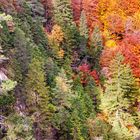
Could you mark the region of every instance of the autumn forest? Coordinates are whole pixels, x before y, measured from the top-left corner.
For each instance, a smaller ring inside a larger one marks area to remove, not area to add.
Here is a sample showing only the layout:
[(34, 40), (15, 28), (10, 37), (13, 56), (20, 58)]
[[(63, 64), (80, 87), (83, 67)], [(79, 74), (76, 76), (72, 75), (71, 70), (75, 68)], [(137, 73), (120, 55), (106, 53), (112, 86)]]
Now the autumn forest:
[(0, 0), (0, 140), (140, 140), (140, 0)]

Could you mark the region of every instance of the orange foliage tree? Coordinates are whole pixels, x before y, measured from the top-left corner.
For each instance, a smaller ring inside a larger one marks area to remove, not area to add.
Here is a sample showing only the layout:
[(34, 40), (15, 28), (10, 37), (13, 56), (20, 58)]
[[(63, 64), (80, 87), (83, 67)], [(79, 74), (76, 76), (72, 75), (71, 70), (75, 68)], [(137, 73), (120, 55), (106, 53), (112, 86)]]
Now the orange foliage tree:
[(63, 58), (64, 54), (64, 51), (61, 47), (61, 43), (63, 42), (64, 38), (64, 34), (61, 27), (58, 25), (54, 25), (51, 33), (49, 33), (51, 34), (47, 33), (50, 46), (52, 49), (54, 53), (55, 53), (58, 58)]
[(118, 8), (119, 8), (125, 12), (127, 16), (128, 15), (131, 16), (132, 15), (140, 9), (140, 1), (138, 0), (118, 0)]

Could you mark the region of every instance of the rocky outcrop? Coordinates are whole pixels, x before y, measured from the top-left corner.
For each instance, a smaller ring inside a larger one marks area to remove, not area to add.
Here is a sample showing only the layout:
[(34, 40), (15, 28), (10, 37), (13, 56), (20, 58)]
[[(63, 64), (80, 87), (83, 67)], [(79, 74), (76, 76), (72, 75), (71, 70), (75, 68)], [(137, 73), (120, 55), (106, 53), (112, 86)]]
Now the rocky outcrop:
[(9, 58), (8, 58), (3, 55), (3, 51), (1, 47), (0, 50), (0, 83), (2, 83), (2, 81), (8, 80), (7, 74), (6, 76), (7, 71), (5, 67), (5, 66), (8, 62), (9, 60)]

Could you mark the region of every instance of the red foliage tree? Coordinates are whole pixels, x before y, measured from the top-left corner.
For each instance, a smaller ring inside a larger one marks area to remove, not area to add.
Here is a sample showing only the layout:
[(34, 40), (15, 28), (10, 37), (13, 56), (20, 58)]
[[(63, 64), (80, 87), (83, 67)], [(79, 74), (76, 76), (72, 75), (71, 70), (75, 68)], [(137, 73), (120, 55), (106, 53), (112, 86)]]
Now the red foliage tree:
[(83, 0), (82, 3), (82, 7), (85, 12), (87, 17), (87, 21), (90, 33), (92, 33), (93, 30), (96, 24), (99, 24), (99, 16), (98, 12), (99, 14), (98, 8), (99, 0)]
[(123, 16), (122, 18), (119, 14), (113, 13), (114, 14), (110, 14), (107, 18), (108, 24), (107, 29), (112, 33), (119, 33), (124, 32), (125, 22), (123, 18)]
[(100, 65), (103, 67), (109, 67), (110, 63), (111, 62), (114, 57), (115, 59), (116, 52), (116, 48), (106, 48), (108, 49), (104, 49), (101, 55), (100, 60)]
[(92, 76), (95, 81), (96, 85), (99, 85), (100, 83), (99, 76), (96, 70), (94, 70), (90, 72), (90, 76)]
[(88, 27), (89, 27), (90, 32), (91, 34), (93, 30), (95, 25), (98, 24), (99, 24), (99, 15), (98, 6), (99, 0), (71, 0), (73, 10), (74, 20), (77, 22), (75, 23), (79, 23), (80, 15), (81, 15), (81, 11), (84, 10), (87, 18)]
[(123, 40), (120, 44), (119, 48), (118, 46), (118, 51), (119, 51), (123, 54), (124, 58), (124, 63), (129, 64), (135, 77), (136, 77), (139, 82), (140, 82), (140, 57), (139, 53), (140, 51), (139, 49), (140, 49), (137, 45), (137, 47), (131, 44), (130, 44), (127, 42)]
[(78, 70), (85, 73), (89, 73), (90, 71), (90, 66), (89, 65), (85, 63), (86, 64), (82, 64), (82, 65), (78, 67)]
[(82, 7), (82, 0), (71, 0), (71, 1), (73, 12), (74, 21), (78, 24), (79, 24), (79, 20), (81, 15)]
[(82, 65), (78, 67), (78, 69), (81, 73), (82, 71), (81, 78), (81, 83), (83, 84), (87, 84), (88, 80), (88, 76), (91, 76), (94, 80), (97, 86), (98, 85), (100, 84), (99, 76), (96, 70), (92, 70), (91, 72), (90, 67), (88, 64), (82, 64)]

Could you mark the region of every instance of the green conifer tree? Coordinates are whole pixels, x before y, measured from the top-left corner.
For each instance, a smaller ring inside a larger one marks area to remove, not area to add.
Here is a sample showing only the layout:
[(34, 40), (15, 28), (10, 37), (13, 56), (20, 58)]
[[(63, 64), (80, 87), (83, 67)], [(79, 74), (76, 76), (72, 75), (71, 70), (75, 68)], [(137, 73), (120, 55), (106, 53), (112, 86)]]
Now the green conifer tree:
[(72, 106), (71, 111), (71, 115), (69, 119), (69, 123), (68, 127), (70, 128), (71, 132), (72, 139), (77, 140), (84, 140), (88, 138), (88, 129), (86, 123), (87, 119), (91, 116), (95, 116), (95, 113), (93, 104), (92, 100), (89, 95), (85, 92), (83, 87), (80, 82), (80, 79), (78, 78), (74, 81), (74, 85), (73, 89), (75, 92), (75, 99), (74, 97), (72, 101), (71, 99)]
[(21, 116), (20, 114), (13, 112), (15, 113), (13, 113), (10, 115), (8, 117), (6, 121), (6, 123), (8, 127), (8, 129), (6, 137), (5, 136), (4, 140), (11, 139), (31, 140), (35, 140), (35, 139), (33, 135), (33, 126), (32, 128), (33, 122), (31, 118), (26, 116)]
[(72, 85), (71, 83), (72, 81), (68, 79), (64, 70), (65, 69), (61, 69), (61, 70), (58, 74), (55, 79), (56, 85), (52, 92), (52, 102), (55, 107), (55, 111), (53, 116), (54, 116), (52, 121), (54, 125), (54, 127), (58, 129), (58, 133), (60, 134), (62, 139), (67, 139), (68, 135), (70, 135), (69, 132), (69, 128), (67, 126), (68, 119), (70, 116), (70, 110), (72, 105), (71, 102), (72, 98), (75, 96), (72, 90)]
[(86, 15), (84, 11), (82, 11), (81, 14), (80, 21), (79, 30), (81, 38), (80, 39), (80, 49), (81, 51), (79, 52), (86, 53), (87, 49), (87, 43), (89, 35), (88, 28), (87, 24)]
[(71, 50), (77, 46), (78, 46), (79, 42), (79, 33), (75, 23), (74, 24), (72, 10), (70, 4), (70, 0), (55, 0), (53, 1), (54, 11), (54, 19), (56, 23), (57, 24), (62, 27), (63, 31), (65, 35), (65, 41), (63, 45), (63, 47), (66, 51), (64, 52), (66, 52), (66, 56), (69, 57), (69, 55), (72, 51)]
[(21, 74), (25, 76), (26, 73), (28, 68), (29, 56), (29, 50), (28, 45), (29, 47), (28, 43), (29, 43), (26, 37), (24, 32), (19, 28), (16, 28), (15, 30), (14, 43), (14, 47), (15, 47), (13, 52), (14, 54), (14, 55), (12, 54), (14, 59), (18, 62), (16, 63), (19, 64), (19, 67), (21, 71)]
[(88, 52), (91, 56), (92, 58), (93, 56), (93, 61), (95, 62), (91, 62), (95, 64), (93, 65), (98, 68), (99, 66), (99, 62), (101, 51), (102, 53), (103, 45), (102, 38), (100, 30), (98, 26), (95, 26), (94, 30), (91, 37), (91, 45), (88, 51)]
[[(113, 60), (111, 66), (110, 64), (111, 78), (106, 81), (106, 88), (105, 92), (101, 97), (101, 103), (100, 107), (103, 112), (108, 116), (108, 121), (111, 126), (112, 124), (112, 130), (117, 136), (120, 140), (124, 140), (133, 139), (136, 137), (137, 130), (135, 126), (135, 122), (133, 117), (131, 113), (132, 112), (131, 108), (134, 104), (134, 102), (136, 99), (138, 93), (138, 89), (135, 83), (135, 80), (131, 72), (131, 70), (129, 66), (125, 64), (123, 64), (123, 56), (119, 54), (117, 54), (115, 59)], [(134, 131), (128, 131), (130, 130), (126, 127), (128, 126), (133, 126)]]
[(71, 83), (72, 82), (67, 79), (65, 71), (62, 68), (61, 71), (55, 79), (56, 85), (54, 89), (53, 88), (53, 93), (54, 97), (53, 101), (57, 108), (57, 110), (61, 110), (59, 111), (64, 110), (70, 108), (71, 106), (70, 100), (74, 95), (71, 89), (72, 88)]
[(35, 109), (35, 111), (38, 111), (42, 113), (47, 113), (48, 109), (48, 99), (49, 101), (48, 93), (48, 89), (46, 85), (46, 77), (44, 69), (45, 62), (41, 52), (40, 51), (37, 47), (38, 46), (34, 46), (33, 50), (32, 48), (31, 51), (31, 61), (29, 65), (29, 68), (26, 81), (26, 90), (27, 102), (30, 107), (30, 109)]
[(54, 18), (56, 23), (63, 27), (63, 26), (70, 25), (70, 27), (73, 23), (73, 21), (72, 10), (70, 4), (70, 0), (53, 0), (54, 12)]
[(89, 34), (88, 29), (87, 22), (86, 15), (84, 11), (84, 9), (81, 13), (80, 22), (79, 29), (81, 37), (82, 36), (86, 39), (88, 39), (88, 32)]
[(30, 57), (29, 50), (29, 40), (26, 36), (23, 30), (22, 30), (18, 27), (16, 27), (15, 30), (13, 44), (13, 49), (11, 49), (8, 53), (10, 57), (10, 63), (9, 67), (10, 71), (10, 75), (16, 82), (17, 80), (17, 86), (15, 88), (14, 93), (16, 93), (15, 95), (16, 101), (20, 102), (23, 106), (27, 106), (25, 104), (25, 78), (28, 70), (29, 60), (30, 60), (29, 55)]

